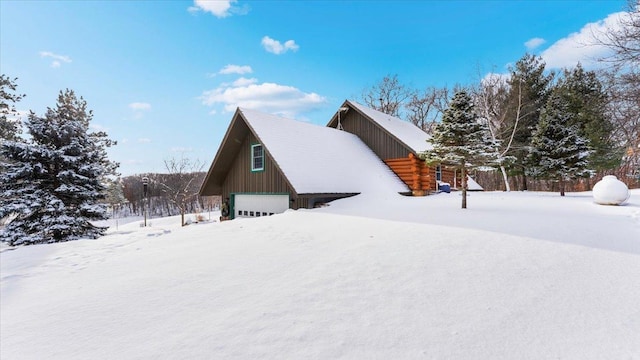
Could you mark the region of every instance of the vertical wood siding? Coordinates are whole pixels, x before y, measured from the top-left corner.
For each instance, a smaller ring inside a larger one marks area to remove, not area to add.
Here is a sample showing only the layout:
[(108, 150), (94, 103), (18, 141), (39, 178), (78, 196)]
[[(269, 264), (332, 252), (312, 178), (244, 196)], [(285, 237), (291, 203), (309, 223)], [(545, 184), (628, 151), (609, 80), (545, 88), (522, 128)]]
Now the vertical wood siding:
[(388, 159), (401, 158), (407, 157), (412, 151), (403, 145), (372, 121), (365, 117), (357, 111), (353, 110), (347, 113), (341, 121), (344, 130), (350, 133), (357, 135), (367, 146), (371, 148), (378, 157), (384, 160)]
[[(222, 186), (222, 197), (230, 197), (230, 193), (276, 193), (289, 194), (293, 200), (296, 194), (286, 181), (265, 149), (264, 156), (264, 171), (251, 172), (251, 145), (259, 143), (258, 139), (251, 133), (243, 141), (240, 151), (237, 154)], [(291, 204), (297, 203), (295, 201)]]

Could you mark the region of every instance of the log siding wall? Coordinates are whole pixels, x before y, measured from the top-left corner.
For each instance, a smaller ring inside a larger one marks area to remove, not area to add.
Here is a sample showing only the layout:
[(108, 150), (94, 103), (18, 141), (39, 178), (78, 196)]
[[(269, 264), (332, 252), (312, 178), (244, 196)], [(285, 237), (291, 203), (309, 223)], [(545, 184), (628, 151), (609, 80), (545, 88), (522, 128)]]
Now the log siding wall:
[[(436, 174), (436, 168), (427, 166), (425, 162), (411, 153), (406, 157), (385, 160), (385, 162), (392, 170), (410, 189), (415, 194), (426, 194), (430, 192), (437, 191)], [(454, 171), (448, 168), (442, 167), (441, 174), (441, 181), (448, 182), (453, 188), (454, 184)]]

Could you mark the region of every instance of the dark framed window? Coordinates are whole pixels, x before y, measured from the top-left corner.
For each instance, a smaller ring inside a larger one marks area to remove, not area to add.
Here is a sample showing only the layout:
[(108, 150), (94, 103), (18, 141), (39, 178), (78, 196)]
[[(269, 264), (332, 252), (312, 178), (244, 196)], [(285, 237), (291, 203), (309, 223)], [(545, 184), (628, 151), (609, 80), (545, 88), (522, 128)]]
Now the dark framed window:
[(436, 181), (442, 181), (442, 172), (441, 167), (442, 166), (438, 165), (435, 172), (436, 174)]
[(264, 169), (264, 153), (263, 146), (260, 144), (255, 144), (251, 145), (251, 171), (263, 171)]

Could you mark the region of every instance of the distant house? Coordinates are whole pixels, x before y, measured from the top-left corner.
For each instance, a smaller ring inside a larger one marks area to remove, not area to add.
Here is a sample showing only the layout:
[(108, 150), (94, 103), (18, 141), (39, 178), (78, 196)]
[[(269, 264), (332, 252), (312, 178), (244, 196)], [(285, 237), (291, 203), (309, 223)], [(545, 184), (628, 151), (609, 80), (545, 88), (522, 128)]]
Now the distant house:
[(359, 137), (349, 132), (288, 119), (247, 109), (238, 108), (234, 115), (200, 190), (200, 195), (219, 195), (230, 200), (232, 218), (264, 216), (282, 212), (288, 209), (311, 208), (326, 202), (370, 191), (379, 191), (382, 187), (386, 192), (407, 193), (411, 190), (390, 169)]
[(340, 129), (358, 136), (378, 157), (384, 161), (411, 190), (414, 194), (419, 195), (438, 190), (438, 184), (447, 183), (454, 186), (456, 182), (454, 171), (440, 166), (429, 167), (419, 158), (419, 154), (432, 147), (428, 142), (430, 136), (418, 127), (410, 123), (352, 101), (346, 100), (326, 126)]

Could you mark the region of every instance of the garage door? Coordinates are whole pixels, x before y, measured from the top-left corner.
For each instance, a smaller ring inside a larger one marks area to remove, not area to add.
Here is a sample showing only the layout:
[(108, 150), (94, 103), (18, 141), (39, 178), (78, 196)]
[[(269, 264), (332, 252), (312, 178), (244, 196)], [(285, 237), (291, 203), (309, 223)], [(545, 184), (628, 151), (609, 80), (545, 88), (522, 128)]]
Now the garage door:
[(289, 209), (289, 195), (287, 194), (235, 194), (234, 197), (234, 213), (235, 217), (254, 217), (267, 216), (283, 212)]

